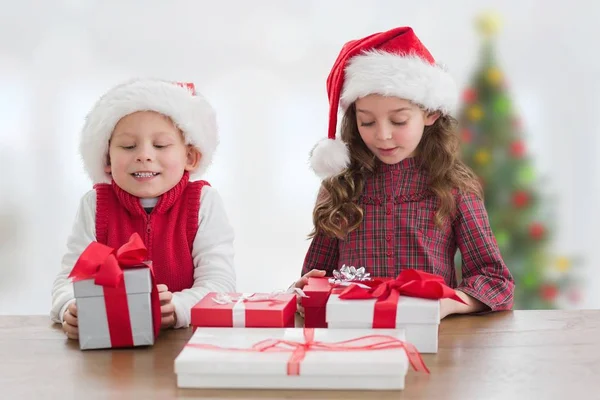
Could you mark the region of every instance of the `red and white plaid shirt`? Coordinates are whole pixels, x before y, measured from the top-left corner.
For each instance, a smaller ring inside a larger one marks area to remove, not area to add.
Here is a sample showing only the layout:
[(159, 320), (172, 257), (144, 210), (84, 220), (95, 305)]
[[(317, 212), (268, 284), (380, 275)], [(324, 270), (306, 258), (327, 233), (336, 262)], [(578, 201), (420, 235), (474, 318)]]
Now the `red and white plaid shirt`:
[[(302, 274), (314, 269), (326, 270), (328, 276), (343, 265), (363, 267), (374, 277), (396, 277), (403, 268), (417, 269), (442, 276), (448, 285), (458, 289), (481, 301), (493, 310), (504, 310), (512, 308), (514, 289), (513, 278), (502, 258), (488, 221), (488, 217), (483, 202), (474, 194), (456, 195), (457, 212), (452, 221), (448, 221), (443, 228), (437, 228), (433, 218), (439, 201), (428, 189), (426, 174), (418, 167), (414, 158), (408, 158), (395, 165), (380, 164), (375, 174), (367, 179), (364, 191), (359, 201), (364, 213), (364, 219), (360, 227), (349, 234), (345, 240), (333, 239), (320, 234), (313, 239), (305, 258)], [(461, 252), (463, 262), (461, 283), (457, 282), (454, 259), (457, 249)]]

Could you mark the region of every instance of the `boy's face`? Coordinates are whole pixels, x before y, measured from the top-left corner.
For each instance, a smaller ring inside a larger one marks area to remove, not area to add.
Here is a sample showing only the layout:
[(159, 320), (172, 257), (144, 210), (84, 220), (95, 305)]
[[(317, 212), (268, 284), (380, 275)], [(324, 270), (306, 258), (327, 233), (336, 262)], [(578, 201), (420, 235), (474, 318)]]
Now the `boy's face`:
[(387, 164), (396, 164), (407, 158), (414, 156), (415, 151), (422, 137), (425, 126), (433, 125), (439, 114), (428, 114), (420, 108), (409, 101), (395, 97), (389, 97), (373, 94), (359, 99), (355, 101), (357, 125), (360, 135), (367, 147), (378, 159)]
[(111, 137), (109, 148), (109, 165), (105, 166), (105, 171), (111, 174), (113, 179), (119, 187), (133, 195), (142, 198), (151, 198), (160, 196), (172, 188), (180, 181), (184, 171), (192, 171), (198, 164), (202, 155), (194, 147), (185, 145), (183, 135), (170, 119), (158, 113), (149, 111), (142, 111), (125, 116), (117, 123)]

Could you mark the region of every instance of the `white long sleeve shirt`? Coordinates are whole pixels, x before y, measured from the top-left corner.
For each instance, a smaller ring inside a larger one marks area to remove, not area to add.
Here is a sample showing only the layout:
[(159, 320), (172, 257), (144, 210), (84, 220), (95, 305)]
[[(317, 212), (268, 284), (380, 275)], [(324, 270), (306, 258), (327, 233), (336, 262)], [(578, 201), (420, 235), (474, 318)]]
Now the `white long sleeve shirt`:
[[(173, 302), (177, 318), (176, 329), (189, 326), (191, 308), (203, 297), (209, 292), (235, 292), (236, 282), (236, 277), (234, 265), (234, 232), (226, 214), (223, 202), (219, 194), (213, 187), (206, 185), (202, 189), (199, 212), (199, 226), (193, 243), (192, 254), (194, 266), (194, 283), (192, 288), (173, 293)], [(75, 301), (72, 283), (68, 276), (80, 255), (91, 242), (95, 241), (96, 192), (92, 189), (82, 197), (72, 230), (67, 243), (67, 250), (62, 260), (62, 268), (55, 279), (52, 290), (52, 306), (50, 314), (52, 321), (62, 324), (64, 313), (69, 304)], [(154, 205), (144, 201), (143, 206)]]

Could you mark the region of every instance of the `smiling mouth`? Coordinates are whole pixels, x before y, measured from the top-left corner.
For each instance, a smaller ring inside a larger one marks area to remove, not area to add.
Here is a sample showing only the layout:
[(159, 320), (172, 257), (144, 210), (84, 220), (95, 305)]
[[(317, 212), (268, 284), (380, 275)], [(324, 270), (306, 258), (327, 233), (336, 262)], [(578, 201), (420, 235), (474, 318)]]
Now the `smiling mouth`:
[(155, 172), (134, 172), (136, 173), (132, 173), (131, 175), (137, 178), (146, 178), (153, 177), (159, 175), (159, 173)]

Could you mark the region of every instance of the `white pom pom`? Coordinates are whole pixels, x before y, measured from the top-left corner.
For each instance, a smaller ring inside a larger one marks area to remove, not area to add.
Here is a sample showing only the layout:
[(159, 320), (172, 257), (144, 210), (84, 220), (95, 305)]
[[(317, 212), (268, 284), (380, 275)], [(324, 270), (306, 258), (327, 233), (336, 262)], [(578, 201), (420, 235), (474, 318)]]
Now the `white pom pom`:
[(310, 153), (310, 165), (313, 170), (322, 180), (337, 175), (349, 166), (350, 162), (350, 158), (349, 151), (346, 144), (342, 140), (338, 139), (333, 140), (327, 138), (319, 141)]

